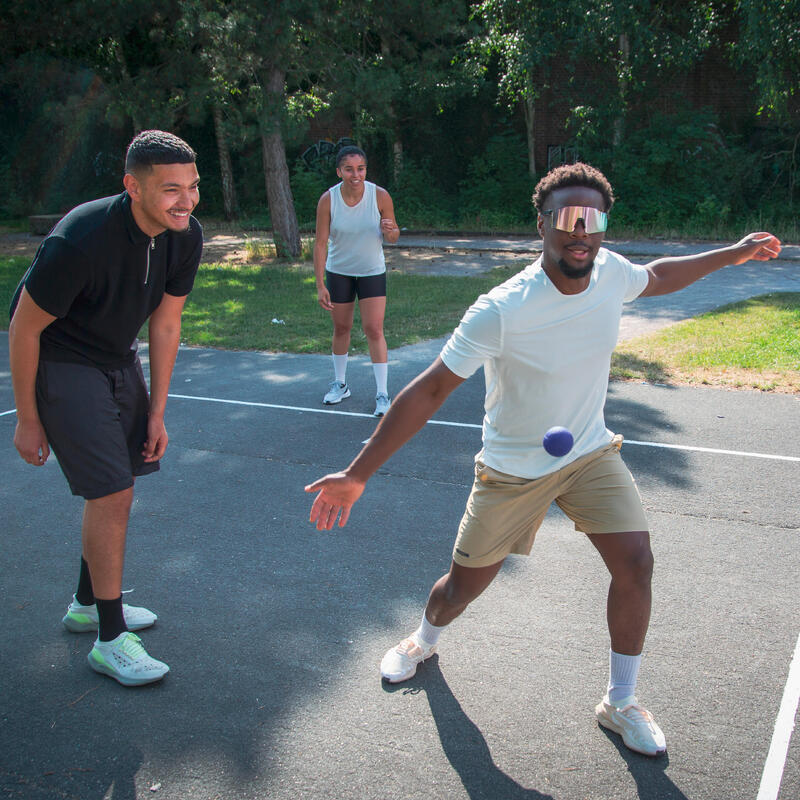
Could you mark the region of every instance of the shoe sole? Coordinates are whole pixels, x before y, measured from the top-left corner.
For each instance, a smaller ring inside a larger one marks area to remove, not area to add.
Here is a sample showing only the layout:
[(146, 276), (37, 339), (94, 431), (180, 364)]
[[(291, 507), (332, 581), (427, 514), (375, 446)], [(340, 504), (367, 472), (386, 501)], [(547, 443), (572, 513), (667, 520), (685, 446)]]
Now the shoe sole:
[(169, 668), (159, 676), (142, 679), (128, 678), (117, 673), (104, 665), (100, 664), (93, 659), (91, 653), (87, 657), (88, 663), (94, 671), (112, 678), (124, 686), (132, 687), (144, 685), (162, 680), (169, 673)]
[(349, 390), (337, 400), (323, 400), (323, 404), (328, 405), (334, 405), (340, 403), (342, 400), (352, 396)]
[[(98, 624), (93, 622), (82, 623), (66, 615), (62, 620), (62, 622), (66, 629), (73, 633), (96, 632), (98, 629)], [(150, 627), (155, 624), (156, 620), (152, 622), (139, 624), (131, 623), (126, 621), (126, 625), (129, 631), (135, 631)]]
[(602, 705), (598, 705), (595, 710), (596, 717), (599, 724), (603, 727), (621, 736), (623, 742), (628, 749), (646, 756), (652, 757), (656, 757), (665, 753), (666, 748), (655, 751), (655, 752), (643, 750), (630, 744), (625, 738), (623, 730), (607, 717), (604, 712)]

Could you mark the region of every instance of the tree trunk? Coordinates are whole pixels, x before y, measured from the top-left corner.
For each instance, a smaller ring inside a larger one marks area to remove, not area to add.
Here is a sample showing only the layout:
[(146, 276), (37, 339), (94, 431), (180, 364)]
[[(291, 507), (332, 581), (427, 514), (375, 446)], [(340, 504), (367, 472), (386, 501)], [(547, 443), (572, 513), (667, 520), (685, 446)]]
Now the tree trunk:
[(524, 100), (524, 114), (526, 130), (528, 159), (528, 170), (531, 178), (535, 179), (536, 175), (535, 134), (534, 126), (535, 116), (535, 99), (530, 89)]
[(277, 254), (282, 257), (298, 258), (301, 252), (299, 231), (290, 183), (290, 179), (280, 125), (280, 112), (285, 103), (285, 73), (276, 67), (272, 67), (268, 74), (265, 88), (265, 111), (260, 121), (263, 163), (267, 196)]
[(613, 126), (613, 133), (612, 144), (615, 149), (621, 146), (623, 140), (625, 123), (625, 112), (627, 100), (628, 75), (630, 52), (630, 44), (628, 34), (622, 33), (619, 37), (619, 50), (621, 62), (621, 67), (618, 88), (621, 108), (619, 114), (614, 121)]
[(399, 138), (395, 138), (392, 146), (393, 154), (393, 177), (394, 185), (396, 186), (399, 180), (403, 168), (404, 152), (402, 141)]
[(218, 150), (225, 219), (229, 221), (235, 220), (238, 216), (238, 203), (234, 181), (230, 151), (224, 129), (221, 105), (212, 99), (212, 113)]

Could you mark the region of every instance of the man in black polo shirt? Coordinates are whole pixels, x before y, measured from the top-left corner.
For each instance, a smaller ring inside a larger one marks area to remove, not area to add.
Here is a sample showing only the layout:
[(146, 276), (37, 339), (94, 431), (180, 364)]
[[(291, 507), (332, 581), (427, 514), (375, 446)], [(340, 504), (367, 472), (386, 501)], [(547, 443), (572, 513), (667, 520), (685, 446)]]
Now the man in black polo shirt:
[[(73, 494), (84, 497), (81, 567), (78, 588), (62, 622), (70, 631), (99, 631), (88, 659), (92, 668), (128, 686), (161, 680), (170, 667), (148, 655), (134, 631), (152, 625), (157, 617), (150, 610), (122, 604), (122, 580), (126, 534), (135, 477), (157, 471), (168, 440), (163, 420), (169, 384), (179, 344), (182, 308), (193, 284), (202, 251), (202, 228), (191, 214), (199, 199), (195, 153), (182, 139), (161, 131), (144, 131), (133, 139), (127, 151), (123, 194), (79, 205), (62, 219), (43, 242), (12, 300), (9, 334), (10, 360), (17, 415), (14, 443), (23, 460), (38, 467), (44, 464), (52, 447)], [(149, 318), (150, 396), (137, 355), (137, 333)]]

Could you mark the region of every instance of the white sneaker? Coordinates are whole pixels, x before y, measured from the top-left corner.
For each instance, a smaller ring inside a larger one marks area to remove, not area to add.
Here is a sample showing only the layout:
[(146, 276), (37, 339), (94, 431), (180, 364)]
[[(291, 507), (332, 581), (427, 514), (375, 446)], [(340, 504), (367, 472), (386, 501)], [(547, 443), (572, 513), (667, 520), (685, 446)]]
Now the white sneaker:
[[(96, 605), (92, 604), (87, 606), (79, 604), (73, 595), (73, 599), (62, 621), (65, 627), (72, 632), (78, 633), (98, 630), (99, 619)], [(139, 630), (153, 625), (157, 619), (157, 615), (144, 607), (131, 606), (123, 604), (123, 615), (127, 628), (131, 631)]]
[(384, 416), (389, 409), (390, 405), (390, 400), (387, 394), (383, 393), (376, 394), (376, 405), (374, 413), (374, 416), (379, 417)]
[(137, 686), (157, 681), (163, 678), (169, 671), (168, 665), (149, 656), (136, 634), (127, 631), (110, 641), (103, 642), (97, 639), (88, 656), (88, 662), (95, 671), (110, 676), (125, 686)]
[(415, 675), (418, 664), (435, 654), (436, 646), (418, 642), (412, 635), (387, 652), (382, 659), (380, 669), (382, 678), (391, 683), (398, 683), (409, 679)]
[(655, 756), (667, 751), (664, 734), (654, 720), (653, 715), (637, 702), (635, 697), (631, 696), (616, 704), (611, 704), (607, 695), (595, 709), (596, 717), (600, 725), (621, 735), (624, 743), (628, 748), (645, 755)]
[(329, 390), (324, 397), (323, 402), (325, 404), (338, 404), (344, 399), (350, 396), (350, 390), (346, 383), (334, 380), (330, 384)]

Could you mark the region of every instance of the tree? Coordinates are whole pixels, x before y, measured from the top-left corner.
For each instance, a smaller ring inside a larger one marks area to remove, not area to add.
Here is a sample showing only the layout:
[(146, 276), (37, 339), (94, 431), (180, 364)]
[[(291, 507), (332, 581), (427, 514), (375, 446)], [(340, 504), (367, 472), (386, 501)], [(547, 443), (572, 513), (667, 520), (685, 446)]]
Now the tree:
[(443, 0), (437, 3), (415, 0), (387, 4), (369, 0), (361, 3), (351, 3), (346, 12), (340, 14), (337, 22), (335, 47), (340, 51), (338, 62), (340, 68), (336, 76), (336, 102), (351, 110), (355, 123), (357, 139), (372, 131), (386, 138), (392, 157), (392, 173), (396, 182), (402, 170), (405, 149), (404, 136), (413, 135), (417, 120), (435, 116), (471, 89), (472, 83), (458, 54), (468, 38), (467, 4), (460, 0)]
[(548, 111), (540, 106), (545, 90), (554, 89), (574, 107), (594, 106), (612, 125), (614, 142), (618, 147), (623, 141), (624, 122), (631, 95), (649, 89), (656, 77), (670, 70), (688, 69), (711, 44), (716, 18), (711, 0), (642, 0), (636, 4), (609, 0), (564, 0), (558, 3), (546, 3), (539, 0), (483, 0), (473, 6), (473, 16), (483, 22), (483, 31), (471, 41), (471, 54), (485, 67), (495, 62), (498, 72), (498, 99), (510, 105), (522, 104), (525, 116), (530, 176), (537, 173), (535, 126), (536, 115)]

